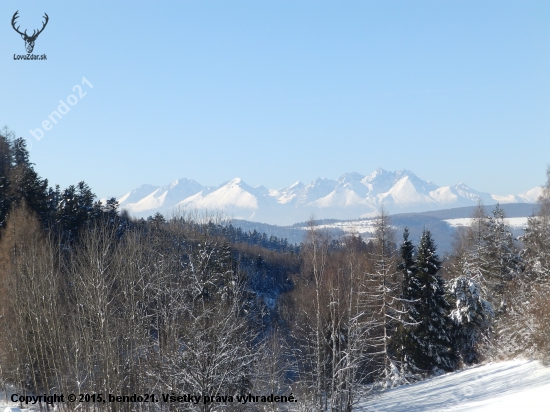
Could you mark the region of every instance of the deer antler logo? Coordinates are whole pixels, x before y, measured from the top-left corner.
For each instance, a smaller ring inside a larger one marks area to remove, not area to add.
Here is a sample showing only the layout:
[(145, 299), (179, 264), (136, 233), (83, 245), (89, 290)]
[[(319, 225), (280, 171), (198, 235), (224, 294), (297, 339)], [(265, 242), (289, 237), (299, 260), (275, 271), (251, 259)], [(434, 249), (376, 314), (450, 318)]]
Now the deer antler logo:
[(34, 48), (35, 42), (39, 34), (43, 31), (47, 24), (49, 20), (48, 14), (44, 13), (45, 22), (43, 23), (43, 27), (39, 30), (34, 30), (31, 36), (27, 35), (27, 29), (25, 32), (21, 32), (19, 29), (20, 26), (15, 27), (16, 21), (18, 17), (18, 11), (16, 11), (13, 16), (11, 22), (14, 29), (17, 33), (21, 35), (21, 36), (25, 42), (25, 46), (28, 53), (32, 53)]

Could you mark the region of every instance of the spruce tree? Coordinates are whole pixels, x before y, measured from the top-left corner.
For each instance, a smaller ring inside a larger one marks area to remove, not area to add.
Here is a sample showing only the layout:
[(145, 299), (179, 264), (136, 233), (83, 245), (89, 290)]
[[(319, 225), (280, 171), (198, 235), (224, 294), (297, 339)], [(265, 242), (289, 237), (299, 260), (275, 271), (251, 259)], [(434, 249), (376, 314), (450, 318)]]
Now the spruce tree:
[(409, 229), (405, 227), (403, 235), (403, 242), (400, 249), (401, 253), (402, 262), (399, 267), (401, 269), (403, 277), (402, 298), (408, 300), (415, 289), (415, 285), (412, 281), (415, 277), (417, 271), (415, 265), (414, 254), (415, 248), (411, 240), (409, 240)]
[(20, 138), (14, 140), (14, 134), (5, 128), (0, 134), (0, 227), (2, 226), (8, 212), (11, 209), (15, 206), (19, 206), (24, 201), (29, 208), (38, 215), (42, 224), (46, 225), (51, 211), (48, 201), (48, 180), (42, 179), (34, 169), (32, 164), (29, 159), (29, 155), (24, 139)]
[(524, 248), (522, 252), (522, 256), (525, 267), (525, 274), (532, 280), (544, 283), (549, 283), (550, 273), (550, 165), (547, 170), (547, 181), (537, 202), (539, 205), (539, 211), (528, 219), (528, 223), (524, 234), (521, 238)]
[(508, 284), (521, 269), (520, 261), (518, 251), (514, 244), (512, 234), (505, 222), (505, 215), (503, 210), (497, 205), (487, 220), (481, 253), (484, 269), (483, 271), (486, 284), (492, 304), (496, 311), (500, 313), (506, 310), (506, 306), (505, 291)]
[(418, 324), (411, 330), (409, 343), (412, 347), (412, 360), (417, 368), (426, 372), (435, 372), (439, 370), (452, 371), (455, 367), (455, 355), (452, 347), (451, 324), (448, 315), (450, 306), (445, 297), (445, 288), (444, 281), (440, 274), (441, 262), (436, 253), (436, 247), (429, 230), (424, 230), (419, 245), (415, 261), (416, 273), (411, 277), (410, 286), (410, 297), (413, 301), (413, 313)]
[(0, 133), (0, 228), (4, 227), (7, 213), (10, 207), (10, 186), (9, 173), (12, 163), (12, 155), (11, 144), (8, 132), (5, 130)]
[(419, 370), (414, 363), (415, 342), (411, 336), (417, 323), (415, 319), (419, 317), (414, 304), (414, 296), (419, 296), (421, 287), (416, 276), (417, 272), (415, 261), (415, 248), (412, 242), (409, 238), (409, 230), (405, 227), (403, 235), (403, 241), (400, 248), (401, 262), (398, 267), (402, 274), (401, 297), (402, 312), (400, 315), (401, 322), (397, 325), (393, 341), (394, 346), (393, 349), (401, 363), (401, 367), (402, 375), (415, 374), (419, 372)]
[(542, 348), (546, 347), (544, 355), (544, 348), (542, 355), (550, 357), (548, 333), (550, 326), (549, 318), (550, 274), (550, 165), (547, 170), (547, 181), (538, 200), (539, 209), (536, 214), (530, 217), (524, 234), (520, 239), (524, 246), (521, 256), (524, 271), (511, 280), (506, 292), (506, 311), (502, 313), (498, 323), (498, 330), (496, 346), (499, 353), (509, 356), (527, 355), (531, 356)]
[(81, 180), (76, 187), (72, 185), (65, 189), (61, 195), (57, 209), (57, 221), (63, 233), (71, 239), (75, 238), (80, 228), (100, 217), (101, 213), (101, 206), (97, 201), (94, 204), (95, 196), (88, 185)]
[(450, 300), (452, 301), (454, 308), (451, 313), (450, 317), (454, 324), (453, 336), (454, 340), (454, 345), (457, 351), (457, 355), (463, 363), (468, 364), (478, 363), (480, 360), (480, 345), (488, 342), (492, 321), (494, 314), (492, 306), (488, 301), (484, 299), (481, 287), (472, 275), (467, 261), (463, 261), (461, 265), (463, 271), (461, 275), (456, 278), (451, 282), (450, 288)]
[(24, 199), (29, 208), (37, 214), (42, 224), (46, 224), (49, 218), (50, 212), (49, 202), (48, 179), (41, 179), (39, 176), (30, 165), (21, 170), (17, 180), (17, 190), (18, 188), (17, 198), (19, 203), (20, 199)]

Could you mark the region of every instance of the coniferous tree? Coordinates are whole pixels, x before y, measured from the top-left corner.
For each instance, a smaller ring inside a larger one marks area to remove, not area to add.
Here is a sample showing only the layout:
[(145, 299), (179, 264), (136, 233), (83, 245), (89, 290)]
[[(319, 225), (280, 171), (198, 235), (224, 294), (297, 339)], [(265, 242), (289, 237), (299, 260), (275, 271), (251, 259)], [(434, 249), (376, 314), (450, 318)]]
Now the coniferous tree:
[(402, 275), (401, 296), (402, 312), (401, 321), (396, 330), (393, 345), (397, 356), (401, 363), (402, 375), (413, 374), (420, 372), (414, 363), (414, 356), (415, 348), (412, 334), (417, 323), (418, 313), (414, 305), (415, 297), (420, 295), (421, 286), (417, 278), (417, 271), (415, 259), (415, 248), (412, 242), (409, 238), (409, 230), (405, 227), (403, 235), (403, 241), (400, 248), (401, 262), (398, 267), (401, 271)]
[(466, 261), (462, 266), (464, 271), (462, 275), (456, 278), (451, 282), (450, 289), (451, 300), (454, 304), (454, 308), (451, 313), (450, 316), (455, 325), (453, 332), (454, 345), (457, 351), (457, 356), (466, 364), (472, 364), (480, 361), (480, 355), (479, 348), (482, 343), (487, 343), (494, 314), (492, 306), (488, 301), (484, 299), (481, 287), (472, 276), (471, 272), (469, 272)]
[(522, 256), (525, 266), (525, 274), (534, 280), (538, 280), (547, 283), (547, 280), (550, 275), (550, 180), (550, 165), (547, 170), (547, 181), (537, 202), (539, 205), (539, 210), (537, 214), (528, 218), (528, 223), (523, 236), (520, 238), (524, 245)]
[(452, 346), (452, 338), (450, 332), (450, 319), (448, 318), (449, 304), (446, 299), (444, 281), (440, 274), (441, 262), (436, 253), (436, 246), (429, 231), (425, 230), (422, 235), (415, 260), (416, 272), (410, 283), (411, 287), (410, 294), (413, 301), (415, 320), (418, 324), (412, 330), (409, 343), (412, 347), (412, 360), (417, 368), (426, 372), (430, 372), (439, 370), (452, 371), (455, 367), (455, 356)]
[(20, 138), (14, 140), (14, 134), (6, 128), (0, 133), (0, 227), (2, 226), (8, 212), (12, 207), (21, 205), (24, 200), (27, 207), (36, 214), (43, 225), (47, 223), (50, 211), (48, 200), (48, 181), (40, 177), (34, 169), (32, 164), (29, 159), (29, 155), (24, 139)]
[(521, 262), (523, 266), (523, 272), (513, 277), (505, 291), (504, 297), (507, 304), (506, 310), (499, 321), (497, 340), (495, 344), (499, 356), (511, 357), (521, 355), (550, 357), (549, 333), (550, 295), (550, 166), (547, 170), (547, 181), (538, 199), (539, 209), (537, 213), (529, 218), (524, 234), (520, 239), (524, 246), (521, 255)]
[(48, 183), (47, 179), (41, 179), (31, 166), (27, 166), (22, 168), (17, 180), (17, 187), (18, 189), (17, 198), (21, 199), (25, 199), (26, 203), (30, 209), (34, 211), (44, 225), (47, 223), (51, 211), (49, 203), (49, 198)]
[(79, 230), (87, 224), (97, 219), (101, 214), (101, 203), (95, 202), (95, 196), (88, 185), (82, 181), (75, 186), (71, 185), (61, 193), (59, 202), (57, 206), (57, 222), (62, 232), (70, 239), (75, 239)]
[(10, 206), (10, 186), (9, 174), (12, 163), (12, 152), (9, 131), (5, 128), (0, 134), (0, 228), (5, 227), (5, 219)]
[(484, 279), (486, 283), (492, 305), (498, 313), (506, 310), (506, 305), (505, 292), (507, 285), (521, 269), (519, 255), (516, 246), (514, 245), (512, 233), (505, 222), (505, 214), (498, 204), (492, 212), (493, 216), (488, 216), (486, 224), (486, 228), (483, 239), (483, 246), (481, 253), (484, 268)]
[(450, 298), (456, 304), (452, 314), (453, 321), (455, 325), (454, 334), (459, 356), (466, 363), (479, 362), (482, 354), (490, 357), (495, 348), (492, 342), (500, 339), (499, 335), (509, 333), (506, 322), (500, 324), (500, 318), (507, 310), (511, 297), (508, 291), (511, 282), (521, 270), (521, 262), (510, 230), (506, 224), (503, 210), (497, 205), (489, 217), (480, 202), (473, 214), (471, 223), (463, 236), (459, 236), (455, 244), (455, 250), (449, 268), (451, 274), (454, 278)]
[(415, 289), (415, 284), (410, 282), (414, 279), (417, 272), (414, 256), (415, 248), (412, 242), (409, 238), (409, 229), (405, 227), (403, 235), (403, 242), (400, 249), (401, 253), (402, 262), (399, 267), (402, 271), (403, 280), (402, 293), (402, 298), (410, 301), (411, 295)]

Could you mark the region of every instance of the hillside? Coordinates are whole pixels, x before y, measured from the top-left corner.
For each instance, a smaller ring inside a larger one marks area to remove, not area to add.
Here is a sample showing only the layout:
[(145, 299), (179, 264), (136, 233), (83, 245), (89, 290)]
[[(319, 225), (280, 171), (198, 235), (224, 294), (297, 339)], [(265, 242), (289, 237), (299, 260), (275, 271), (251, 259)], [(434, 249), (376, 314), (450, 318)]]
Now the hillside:
[[(399, 241), (405, 227), (409, 228), (412, 239), (418, 239), (424, 229), (429, 229), (436, 239), (439, 253), (443, 254), (452, 250), (453, 235), (458, 227), (469, 224), (469, 219), (476, 206), (465, 207), (415, 213), (406, 213), (391, 215), (391, 221), (396, 230)], [(291, 226), (280, 226), (234, 219), (231, 224), (246, 231), (253, 230), (286, 239), (292, 244), (302, 242), (308, 222), (297, 223)], [(372, 218), (362, 218), (364, 219), (350, 220), (326, 219), (316, 220), (317, 225), (328, 230), (336, 237), (349, 233), (357, 233), (367, 238), (373, 235), (374, 227)], [(537, 211), (537, 205), (528, 203), (517, 203), (500, 205), (507, 217), (507, 222), (515, 238), (522, 234), (528, 217)], [(487, 205), (485, 209), (488, 215), (494, 209), (495, 205)]]
[(451, 373), (414, 384), (388, 390), (359, 405), (355, 411), (362, 412), (401, 412), (488, 411), (502, 412), (523, 410), (533, 412), (550, 410), (548, 394), (550, 390), (550, 368), (544, 367), (538, 362), (518, 360), (485, 365)]

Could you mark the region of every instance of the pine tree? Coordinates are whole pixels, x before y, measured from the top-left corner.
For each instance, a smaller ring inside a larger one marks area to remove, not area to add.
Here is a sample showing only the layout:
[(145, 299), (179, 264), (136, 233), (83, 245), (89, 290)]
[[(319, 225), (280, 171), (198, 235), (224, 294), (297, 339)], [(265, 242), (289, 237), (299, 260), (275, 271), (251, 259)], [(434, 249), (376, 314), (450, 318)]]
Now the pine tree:
[(455, 327), (453, 332), (454, 344), (458, 355), (464, 363), (469, 364), (480, 362), (479, 345), (488, 341), (491, 326), (494, 315), (492, 306), (488, 301), (483, 298), (481, 287), (474, 279), (469, 269), (469, 264), (465, 261), (462, 264), (463, 271), (462, 275), (456, 278), (451, 282), (450, 289), (451, 300), (454, 302), (454, 308), (450, 315)]
[(467, 231), (466, 241), (455, 252), (455, 276), (461, 276), (466, 268), (463, 267), (462, 262), (467, 262), (469, 277), (473, 279), (480, 284), (482, 291), (489, 299), (495, 310), (501, 311), (505, 309), (505, 304), (503, 297), (507, 282), (511, 280), (520, 269), (520, 261), (511, 231), (505, 221), (505, 214), (501, 207), (497, 204), (490, 217), (486, 214), (482, 204), (480, 202), (472, 217), (472, 222)]
[(24, 139), (20, 138), (14, 140), (14, 134), (5, 128), (0, 136), (0, 227), (2, 226), (8, 212), (12, 207), (21, 205), (24, 200), (27, 207), (36, 213), (43, 225), (47, 223), (51, 211), (48, 201), (48, 180), (40, 178), (34, 169), (32, 164), (29, 159), (29, 155)]
[(550, 329), (549, 315), (550, 289), (550, 165), (547, 170), (547, 181), (537, 202), (539, 206), (538, 212), (529, 218), (525, 233), (520, 239), (524, 246), (521, 257), (524, 268), (523, 272), (514, 277), (510, 283), (506, 296), (507, 308), (500, 321), (497, 345), (500, 354), (507, 356), (534, 355), (550, 358), (550, 347), (548, 338)]
[(402, 271), (403, 280), (402, 293), (402, 298), (408, 300), (410, 299), (414, 289), (414, 284), (410, 281), (415, 278), (417, 271), (415, 264), (414, 256), (415, 248), (411, 240), (409, 240), (409, 229), (405, 227), (403, 235), (403, 242), (400, 249), (401, 253), (402, 262), (399, 267)]
[(31, 166), (29, 166), (22, 169), (17, 182), (18, 192), (17, 197), (25, 200), (28, 207), (36, 213), (42, 223), (46, 224), (49, 218), (50, 214), (49, 200), (48, 181), (47, 179), (41, 179)]
[(520, 264), (519, 253), (513, 242), (513, 237), (509, 227), (506, 225), (504, 212), (498, 204), (492, 212), (493, 216), (487, 217), (486, 229), (483, 238), (483, 247), (481, 251), (483, 266), (484, 279), (486, 283), (491, 302), (497, 313), (505, 311), (506, 309), (505, 291), (508, 284), (521, 269)]
[(547, 181), (538, 200), (539, 210), (537, 214), (530, 217), (524, 234), (521, 239), (524, 245), (522, 256), (525, 266), (525, 273), (534, 280), (538, 280), (547, 283), (550, 272), (550, 165), (547, 170)]
[(448, 318), (449, 304), (446, 299), (444, 281), (439, 273), (441, 262), (436, 253), (436, 247), (432, 239), (430, 231), (424, 230), (420, 242), (415, 260), (416, 274), (411, 277), (410, 298), (414, 300), (414, 307), (415, 321), (419, 323), (414, 327), (410, 337), (412, 348), (412, 360), (417, 368), (426, 372), (435, 372), (439, 370), (452, 371), (455, 367), (455, 356), (452, 346), (452, 340), (450, 332), (450, 319)]
[(421, 287), (417, 278), (417, 271), (414, 254), (415, 254), (415, 248), (412, 242), (409, 238), (409, 230), (405, 227), (403, 235), (403, 241), (400, 248), (401, 258), (401, 262), (398, 267), (402, 274), (401, 295), (402, 312), (401, 321), (398, 325), (394, 334), (393, 345), (393, 350), (400, 361), (403, 375), (419, 373), (419, 369), (415, 365), (413, 360), (415, 349), (412, 333), (417, 324), (416, 320), (419, 314), (416, 310), (414, 303), (414, 296), (419, 296)]
[(4, 129), (0, 134), (0, 228), (4, 227), (7, 213), (10, 207), (10, 186), (9, 174), (12, 163), (12, 154), (10, 136), (8, 130)]
[(61, 193), (59, 203), (57, 207), (57, 221), (63, 233), (70, 238), (75, 238), (79, 230), (87, 224), (97, 219), (101, 214), (101, 207), (99, 203), (95, 202), (95, 196), (88, 185), (81, 180), (76, 187), (71, 185)]

